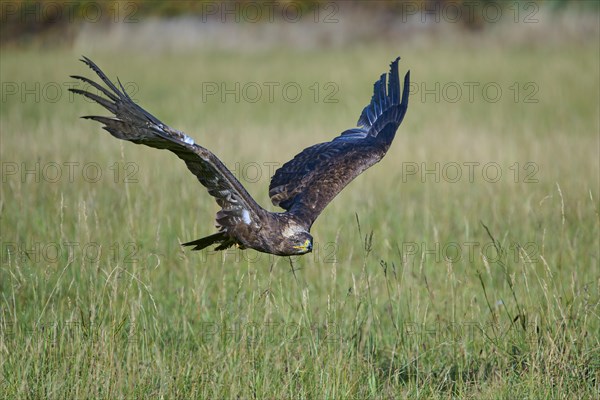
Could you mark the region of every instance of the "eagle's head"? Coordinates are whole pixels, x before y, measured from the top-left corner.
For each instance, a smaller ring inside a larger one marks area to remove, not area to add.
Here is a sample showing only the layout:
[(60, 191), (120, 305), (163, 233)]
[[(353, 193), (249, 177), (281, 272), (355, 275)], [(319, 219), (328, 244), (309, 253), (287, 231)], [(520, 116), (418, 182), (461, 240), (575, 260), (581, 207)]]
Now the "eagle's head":
[(282, 234), (284, 240), (282, 244), (285, 247), (284, 252), (288, 255), (300, 255), (308, 253), (312, 251), (313, 243), (313, 237), (304, 228), (292, 221), (289, 221), (286, 225), (285, 229), (283, 229)]
[(313, 243), (313, 239), (311, 235), (307, 232), (303, 232), (295, 235), (289, 240), (292, 242), (293, 254), (299, 255), (308, 253), (312, 251)]

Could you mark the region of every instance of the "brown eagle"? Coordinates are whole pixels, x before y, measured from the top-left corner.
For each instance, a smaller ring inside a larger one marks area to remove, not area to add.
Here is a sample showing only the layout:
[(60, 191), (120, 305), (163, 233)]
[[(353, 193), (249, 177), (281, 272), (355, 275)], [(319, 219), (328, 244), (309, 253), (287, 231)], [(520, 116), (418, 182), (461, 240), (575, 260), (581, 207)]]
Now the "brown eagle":
[(98, 90), (97, 94), (79, 89), (69, 89), (75, 93), (80, 94), (98, 103), (115, 116), (87, 116), (81, 117), (101, 122), (105, 130), (117, 138), (160, 149), (170, 150), (186, 163), (188, 168), (215, 199), (221, 208), (216, 215), (216, 226), (219, 231), (209, 236), (183, 244), (198, 250), (217, 243), (216, 250), (222, 250), (234, 245), (280, 256), (305, 254), (312, 250), (312, 237), (309, 232), (314, 221), (331, 200), (350, 182), (368, 168), (382, 159), (390, 146), (407, 110), (410, 70), (406, 73), (401, 96), (398, 69), (399, 57), (391, 63), (386, 92), (386, 74), (382, 74), (380, 78), (374, 85), (374, 93), (370, 103), (364, 108), (357, 123), (358, 127), (344, 131), (331, 141), (314, 145), (305, 149), (276, 171), (270, 182), (269, 193), (273, 205), (283, 208), (286, 212), (269, 212), (256, 203), (237, 179), (211, 151), (199, 145), (189, 136), (164, 124), (148, 112), (133, 102), (118, 79), (119, 89), (90, 58), (83, 57), (82, 61), (94, 71), (107, 87), (81, 76), (70, 76), (88, 84)]

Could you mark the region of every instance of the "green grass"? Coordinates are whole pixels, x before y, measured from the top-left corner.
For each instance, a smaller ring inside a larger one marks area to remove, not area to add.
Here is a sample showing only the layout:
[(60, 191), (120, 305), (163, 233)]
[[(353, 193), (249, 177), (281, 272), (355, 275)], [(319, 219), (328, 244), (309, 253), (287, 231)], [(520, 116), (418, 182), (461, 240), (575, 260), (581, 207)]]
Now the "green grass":
[[(212, 233), (217, 205), (174, 155), (115, 140), (81, 115), (101, 112), (100, 107), (66, 94), (70, 74), (92, 75), (71, 51), (4, 51), (1, 60), (3, 95), (1, 111), (2, 167), (0, 302), (0, 392), (10, 399), (37, 398), (308, 398), (597, 398), (600, 385), (598, 94), (598, 43), (503, 47), (457, 48), (444, 43), (322, 51), (156, 55), (131, 54), (120, 59), (110, 54), (88, 54), (112, 77), (136, 84), (135, 99), (167, 124), (185, 131), (242, 173), (242, 182), (261, 204), (268, 207), (269, 164), (280, 165), (304, 147), (333, 137), (353, 125), (370, 96), (373, 82), (397, 54), (402, 55), (401, 71), (411, 68), (413, 82), (431, 88), (454, 82), (465, 90), (457, 102), (413, 94), (407, 116), (386, 158), (353, 182), (328, 207), (313, 227), (316, 252), (299, 258), (276, 258), (250, 251), (194, 252), (182, 249), (178, 243)], [(277, 90), (273, 102), (221, 101), (217, 95), (202, 101), (202, 82), (225, 82), (232, 87), (234, 83), (297, 82), (304, 91), (298, 103), (285, 102)], [(478, 90), (470, 102), (463, 82), (496, 83), (504, 91), (498, 102), (486, 102)], [(326, 82), (335, 82), (337, 103), (315, 102), (309, 86), (317, 82), (322, 91)], [(49, 91), (54, 83), (63, 89), (56, 102)], [(437, 163), (440, 173), (421, 176), (423, 169), (434, 169)], [(523, 101), (535, 87), (534, 104)], [(463, 177), (452, 184), (457, 164)], [(24, 94), (22, 84), (41, 95)], [(514, 82), (524, 91), (514, 98)], [(503, 174), (493, 183), (498, 166)], [(57, 164), (63, 175), (55, 178)]]

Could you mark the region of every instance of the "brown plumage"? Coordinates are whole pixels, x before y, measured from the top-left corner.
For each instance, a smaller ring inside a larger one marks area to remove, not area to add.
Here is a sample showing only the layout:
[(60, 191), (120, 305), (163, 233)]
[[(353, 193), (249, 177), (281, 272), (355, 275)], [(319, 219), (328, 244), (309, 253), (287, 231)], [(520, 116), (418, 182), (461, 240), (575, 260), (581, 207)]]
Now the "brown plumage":
[(374, 93), (370, 104), (365, 107), (358, 121), (358, 128), (347, 130), (331, 141), (314, 145), (305, 149), (276, 171), (270, 183), (269, 194), (273, 204), (281, 207), (287, 212), (279, 213), (269, 212), (256, 203), (242, 185), (216, 156), (184, 133), (167, 126), (132, 101), (120, 83), (118, 88), (110, 81), (97, 65), (84, 56), (82, 61), (96, 73), (107, 87), (81, 76), (71, 76), (92, 86), (105, 96), (78, 89), (69, 89), (95, 101), (115, 115), (110, 117), (92, 116), (82, 117), (102, 122), (104, 129), (117, 138), (160, 149), (170, 150), (185, 162), (188, 168), (216, 200), (221, 209), (216, 216), (217, 233), (185, 244), (199, 250), (216, 243), (216, 250), (223, 250), (235, 245), (281, 256), (305, 254), (312, 250), (312, 237), (309, 232), (314, 221), (331, 200), (350, 182), (365, 170), (383, 158), (390, 146), (407, 110), (408, 100), (409, 72), (405, 75), (401, 96), (398, 72), (398, 58), (391, 63), (386, 93), (386, 73), (374, 84)]

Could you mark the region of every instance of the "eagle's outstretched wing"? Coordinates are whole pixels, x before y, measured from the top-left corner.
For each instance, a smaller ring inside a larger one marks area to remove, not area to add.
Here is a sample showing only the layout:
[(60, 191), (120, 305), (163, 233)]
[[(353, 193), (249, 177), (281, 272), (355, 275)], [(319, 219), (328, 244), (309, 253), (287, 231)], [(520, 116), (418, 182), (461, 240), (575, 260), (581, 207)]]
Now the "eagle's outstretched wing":
[(410, 72), (405, 74), (402, 96), (400, 96), (400, 88), (397, 59), (391, 63), (386, 94), (386, 73), (374, 84), (374, 93), (370, 104), (365, 107), (358, 121), (358, 128), (348, 130), (329, 142), (317, 144), (307, 148), (277, 170), (271, 180), (269, 194), (273, 204), (279, 206), (295, 215), (309, 227), (332, 199), (350, 182), (365, 170), (380, 160), (385, 155), (406, 112), (408, 103)]
[(82, 117), (104, 123), (104, 129), (117, 138), (160, 149), (167, 149), (174, 153), (185, 162), (189, 169), (208, 190), (222, 209), (217, 214), (217, 223), (223, 232), (227, 232), (241, 222), (247, 223), (249, 218), (255, 222), (261, 219), (256, 216), (265, 212), (254, 200), (235, 177), (215, 155), (204, 147), (195, 144), (194, 140), (182, 132), (169, 127), (163, 123), (132, 101), (119, 81), (120, 90), (110, 81), (97, 65), (84, 56), (82, 61), (96, 73), (108, 88), (82, 76), (71, 76), (76, 79), (81, 80), (97, 90), (98, 94), (79, 89), (69, 89), (73, 92), (80, 94), (98, 103), (115, 115), (110, 117), (94, 116), (88, 116)]

